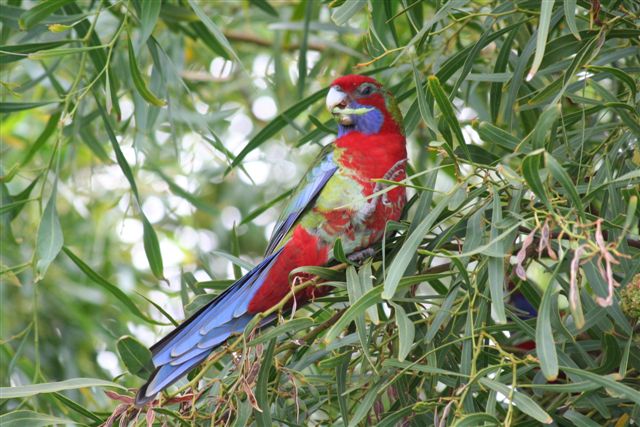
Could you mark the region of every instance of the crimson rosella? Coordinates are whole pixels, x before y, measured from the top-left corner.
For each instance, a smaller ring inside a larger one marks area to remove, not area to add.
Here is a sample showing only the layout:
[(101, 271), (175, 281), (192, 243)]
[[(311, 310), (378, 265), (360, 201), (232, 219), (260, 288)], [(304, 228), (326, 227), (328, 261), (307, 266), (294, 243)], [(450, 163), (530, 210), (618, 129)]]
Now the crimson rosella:
[[(338, 122), (338, 138), (323, 150), (297, 187), (276, 226), (267, 248), (264, 260), (220, 295), (202, 308), (151, 348), (155, 370), (136, 396), (136, 404), (141, 405), (154, 399), (155, 395), (176, 381), (202, 362), (232, 334), (240, 333), (254, 316), (271, 308), (282, 300), (291, 290), (289, 274), (295, 268), (303, 266), (323, 266), (333, 261), (333, 246), (340, 238), (345, 254), (354, 259), (361, 259), (372, 253), (371, 247), (382, 239), (387, 221), (399, 219), (406, 201), (405, 189), (400, 185), (372, 197), (387, 185), (375, 179), (399, 181), (405, 178), (406, 146), (401, 113), (393, 96), (371, 77), (356, 75), (348, 75), (334, 80), (328, 92), (325, 104)], [(301, 290), (295, 297), (297, 305), (328, 292), (327, 286)]]

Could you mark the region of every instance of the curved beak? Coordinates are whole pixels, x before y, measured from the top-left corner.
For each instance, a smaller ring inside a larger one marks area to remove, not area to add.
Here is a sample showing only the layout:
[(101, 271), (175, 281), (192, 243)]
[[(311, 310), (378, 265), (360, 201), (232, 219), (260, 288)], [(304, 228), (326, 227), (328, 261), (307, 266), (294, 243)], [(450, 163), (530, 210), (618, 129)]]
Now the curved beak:
[(343, 92), (341, 88), (336, 86), (332, 86), (329, 90), (326, 99), (326, 105), (329, 111), (333, 114), (335, 108), (341, 106), (342, 108), (346, 107), (348, 96), (345, 92)]
[(336, 119), (338, 123), (344, 126), (351, 126), (354, 122), (350, 114), (352, 112), (347, 108), (350, 98), (339, 86), (332, 86), (329, 91), (326, 98), (326, 104), (329, 111)]
[(350, 126), (354, 124), (355, 116), (363, 115), (372, 110), (373, 108), (358, 106), (353, 104), (353, 99), (338, 86), (332, 86), (329, 91), (326, 98), (326, 104), (328, 109), (334, 116), (339, 123), (344, 126)]

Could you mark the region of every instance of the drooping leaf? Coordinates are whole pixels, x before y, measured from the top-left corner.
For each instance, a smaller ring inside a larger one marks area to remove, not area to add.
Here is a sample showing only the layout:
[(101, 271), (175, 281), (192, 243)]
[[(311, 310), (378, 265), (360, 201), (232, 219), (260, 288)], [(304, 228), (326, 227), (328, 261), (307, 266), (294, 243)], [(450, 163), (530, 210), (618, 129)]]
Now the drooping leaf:
[(116, 347), (121, 360), (130, 373), (146, 380), (153, 370), (153, 364), (151, 360), (151, 353), (146, 346), (133, 337), (129, 336), (123, 336), (116, 342)]
[(67, 418), (63, 418), (28, 410), (18, 410), (0, 415), (0, 424), (4, 427), (20, 427), (25, 426), (36, 427), (54, 425), (70, 425), (81, 424)]
[(519, 409), (519, 410), (540, 422), (544, 424), (551, 424), (553, 420), (535, 401), (525, 394), (496, 381), (485, 378), (481, 378), (480, 383), (485, 386), (511, 399)]
[(75, 378), (58, 382), (43, 383), (12, 387), (0, 387), (0, 399), (20, 398), (32, 396), (40, 394), (52, 393), (66, 390), (70, 390), (93, 387), (110, 387), (122, 389), (127, 388), (114, 382), (98, 379), (90, 378)]
[[(160, 107), (166, 105), (166, 101), (159, 98), (149, 90), (138, 67), (131, 39), (129, 37), (128, 44), (128, 48), (130, 72), (133, 82), (138, 92), (146, 101), (155, 106)], [(142, 2), (146, 4), (150, 2)]]
[(93, 270), (68, 248), (66, 247), (62, 247), (65, 253), (87, 277), (110, 293), (123, 303), (131, 313), (149, 323), (162, 324), (145, 315), (129, 297), (120, 289), (111, 283)]
[(162, 1), (140, 1), (140, 18), (141, 26), (140, 45), (144, 45), (149, 37), (152, 33), (156, 25), (162, 5)]
[(337, 25), (343, 25), (354, 15), (367, 4), (366, 0), (345, 0), (341, 5), (337, 7), (332, 11), (331, 18), (335, 23)]
[(63, 233), (56, 207), (56, 186), (54, 183), (54, 188), (50, 197), (46, 205), (38, 228), (36, 246), (35, 280), (38, 281), (43, 278), (47, 270), (62, 248), (64, 242)]
[(531, 68), (526, 78), (527, 81), (531, 80), (536, 74), (544, 56), (545, 49), (555, 0), (541, 0), (540, 17), (537, 34), (535, 54)]
[(448, 203), (447, 199), (443, 198), (418, 225), (412, 233), (408, 237), (397, 254), (387, 272), (384, 284), (384, 290), (381, 297), (388, 300), (393, 298), (399, 283), (417, 248), (422, 240), (444, 210)]

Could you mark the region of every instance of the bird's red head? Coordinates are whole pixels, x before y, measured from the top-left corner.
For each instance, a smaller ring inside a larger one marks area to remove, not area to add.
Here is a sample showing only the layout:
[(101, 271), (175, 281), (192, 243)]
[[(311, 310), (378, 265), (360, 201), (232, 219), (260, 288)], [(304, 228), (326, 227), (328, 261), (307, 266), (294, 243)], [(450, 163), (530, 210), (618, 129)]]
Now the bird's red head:
[(345, 92), (351, 92), (357, 89), (361, 84), (366, 83), (371, 83), (379, 88), (383, 86), (372, 77), (361, 75), (346, 75), (336, 79), (332, 82), (331, 86), (338, 86), (342, 88)]
[(336, 118), (339, 124), (339, 136), (355, 131), (367, 134), (386, 133), (404, 133), (401, 113), (393, 96), (377, 81), (371, 77), (360, 75), (347, 75), (338, 78), (332, 83), (326, 100), (328, 109)]

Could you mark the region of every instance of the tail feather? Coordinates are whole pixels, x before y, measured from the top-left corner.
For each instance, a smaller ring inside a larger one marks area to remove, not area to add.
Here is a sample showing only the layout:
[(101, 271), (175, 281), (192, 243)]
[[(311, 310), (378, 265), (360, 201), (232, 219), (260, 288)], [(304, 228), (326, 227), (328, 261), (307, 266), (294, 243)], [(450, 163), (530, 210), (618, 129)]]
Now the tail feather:
[(135, 402), (136, 406), (141, 406), (154, 400), (157, 393), (168, 387), (206, 359), (209, 353), (204, 353), (192, 359), (178, 367), (174, 367), (168, 364), (158, 367), (151, 375), (147, 383), (141, 387), (136, 395)]
[[(279, 251), (265, 258), (261, 263), (212, 301), (207, 304), (151, 348), (153, 364), (156, 368), (144, 386), (140, 388), (136, 397), (136, 405), (142, 405), (153, 400), (156, 394), (172, 384), (205, 360), (211, 352), (233, 334), (242, 332), (253, 316), (248, 310), (249, 303), (262, 284), (281, 251)], [(261, 324), (263, 326), (270, 322), (272, 318)]]

